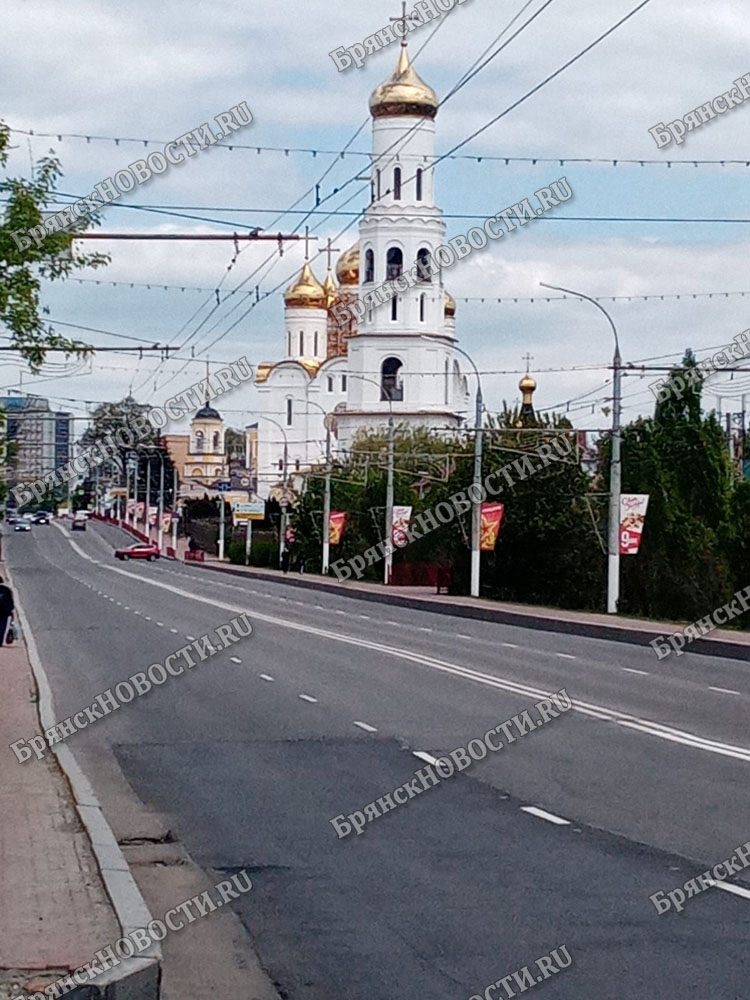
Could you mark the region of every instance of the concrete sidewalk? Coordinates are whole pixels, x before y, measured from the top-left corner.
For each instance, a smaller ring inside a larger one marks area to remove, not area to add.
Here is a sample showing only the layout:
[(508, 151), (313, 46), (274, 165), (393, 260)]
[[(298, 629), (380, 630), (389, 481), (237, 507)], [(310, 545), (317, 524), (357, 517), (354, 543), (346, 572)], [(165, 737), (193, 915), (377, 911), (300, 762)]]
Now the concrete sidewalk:
[[(431, 587), (393, 587), (362, 581), (342, 581), (314, 574), (284, 573), (280, 570), (232, 565), (206, 553), (204, 563), (189, 563), (194, 567), (257, 579), (269, 579), (275, 582), (421, 610), (523, 627), (646, 645), (653, 639), (681, 631), (687, 623), (663, 622), (597, 613), (527, 605), (456, 595), (437, 594)], [(704, 654), (750, 659), (750, 632), (716, 628), (712, 633), (689, 644), (686, 650)]]
[[(97, 952), (117, 942), (124, 933), (100, 871), (97, 851), (82, 821), (71, 784), (53, 752), (20, 763), (9, 745), (44, 732), (39, 713), (40, 694), (24, 638), (12, 645), (0, 646), (0, 896), (0, 1000), (38, 991), (90, 962)], [(127, 971), (123, 968), (68, 994), (73, 997), (118, 997)], [(155, 975), (140, 977), (137, 988), (121, 995), (136, 997), (158, 996), (158, 968)], [(84, 808), (99, 811), (94, 802)]]

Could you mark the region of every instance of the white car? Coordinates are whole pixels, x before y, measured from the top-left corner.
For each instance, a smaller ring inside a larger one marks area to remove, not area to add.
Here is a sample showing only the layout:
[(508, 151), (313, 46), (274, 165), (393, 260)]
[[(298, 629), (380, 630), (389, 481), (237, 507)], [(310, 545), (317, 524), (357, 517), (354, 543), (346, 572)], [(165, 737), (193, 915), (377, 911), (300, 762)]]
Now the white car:
[(14, 527), (14, 531), (31, 531), (32, 525), (31, 519), (28, 517), (21, 517), (16, 520)]

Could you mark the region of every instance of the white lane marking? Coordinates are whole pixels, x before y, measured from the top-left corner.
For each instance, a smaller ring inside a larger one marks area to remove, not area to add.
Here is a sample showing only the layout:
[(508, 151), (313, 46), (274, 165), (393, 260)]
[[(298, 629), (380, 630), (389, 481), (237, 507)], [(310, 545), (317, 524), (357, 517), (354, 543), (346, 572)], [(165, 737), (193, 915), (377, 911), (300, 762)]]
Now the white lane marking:
[(230, 656), (230, 661), (239, 664), (243, 661), (240, 658), (233, 656), (231, 658)]
[(358, 617), (364, 619), (368, 619), (368, 621), (371, 617), (371, 616), (364, 614), (359, 614)]
[(412, 751), (413, 755), (419, 759), (429, 764), (434, 765), (438, 764), (438, 759), (431, 755), (425, 752), (419, 751)]
[(574, 655), (561, 652), (557, 652), (556, 655), (557, 656), (561, 658), (572, 659), (578, 658)]
[(185, 637), (189, 640), (191, 641), (195, 641), (195, 637), (190, 635), (186, 635)]
[(266, 674), (261, 673), (259, 676), (264, 680), (266, 681), (273, 682), (274, 678)]
[(516, 644), (506, 642), (502, 642), (501, 645), (508, 648), (518, 648), (518, 645)]
[(164, 627), (164, 623), (162, 622), (158, 622), (158, 621), (154, 623), (159, 627)]
[(713, 886), (713, 887), (750, 899), (750, 890), (741, 887), (733, 884), (711, 880), (709, 880)]
[(638, 675), (650, 676), (649, 672), (633, 668), (621, 668), (622, 671), (627, 672)]
[[(345, 611), (338, 609), (334, 609), (334, 612), (339, 615), (345, 615), (346, 613)], [(320, 606), (315, 606), (318, 607)]]
[(471, 640), (472, 636), (463, 633), (459, 633), (458, 632), (457, 637), (462, 639)]
[(130, 607), (126, 605), (124, 607), (125, 610), (130, 610)]
[(176, 628), (170, 628), (170, 632), (175, 634), (179, 632), (178, 631)]
[(374, 733), (378, 731), (377, 728), (370, 725), (366, 723), (359, 721), (354, 721), (354, 725), (365, 731), (370, 733)]
[(144, 616), (145, 618), (145, 620), (150, 621), (152, 620), (150, 616)]
[(115, 603), (119, 606), (123, 606), (122, 605), (120, 601), (118, 601)]
[(428, 632), (432, 632), (433, 630), (432, 628), (426, 627), (419, 627), (419, 631)]
[(134, 612), (135, 615), (141, 616), (142, 614), (140, 611), (136, 610)]
[[(513, 681), (419, 653), (297, 622), (253, 611), (245, 607), (208, 597), (95, 560), (82, 550), (77, 543), (68, 538), (68, 543), (85, 560), (105, 570), (204, 604), (235, 612), (251, 612), (256, 619), (284, 628), (379, 652), (466, 680), (527, 697), (550, 697), (552, 693), (545, 689)], [(580, 700), (571, 700), (571, 707), (577, 713), (603, 720), (661, 739), (750, 763), (750, 748), (709, 739), (681, 730), (619, 711)]]
[(400, 623), (392, 620), (387, 620), (386, 623), (392, 626), (396, 626), (396, 627), (400, 626)]
[(557, 816), (539, 808), (532, 806), (523, 806), (520, 810), (557, 825), (570, 825), (570, 821)]
[(741, 695), (741, 692), (736, 690), (731, 689), (727, 689), (720, 687), (715, 687), (709, 686), (708, 689), (715, 692), (728, 694), (735, 695)]
[(317, 699), (313, 697), (306, 694), (300, 694), (298, 697), (302, 700), (312, 703), (317, 703)]

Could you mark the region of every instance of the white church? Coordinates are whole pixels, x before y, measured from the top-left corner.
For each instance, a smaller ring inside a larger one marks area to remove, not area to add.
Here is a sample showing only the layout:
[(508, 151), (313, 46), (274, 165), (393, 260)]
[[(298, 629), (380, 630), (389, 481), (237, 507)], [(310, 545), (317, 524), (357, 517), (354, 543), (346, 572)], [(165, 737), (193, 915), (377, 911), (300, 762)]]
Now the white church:
[(468, 383), (455, 356), (455, 302), (445, 290), (439, 270), (383, 305), (368, 308), (360, 323), (353, 318), (343, 328), (331, 313), (336, 305), (351, 303), (431, 255), (446, 240), (442, 211), (435, 205), (434, 174), (435, 120), (439, 104), (435, 92), (421, 80), (411, 64), (404, 41), (396, 71), (372, 93), (369, 106), (373, 122), (371, 201), (359, 225), (359, 240), (338, 258), (334, 278), (330, 268), (322, 284), (306, 262), (296, 280), (285, 292), (284, 360), (257, 365), (258, 493), (263, 498), (278, 496), (285, 471), (289, 477), (325, 460), (326, 418), (332, 431), (332, 454), (346, 453), (360, 430), (385, 430), (391, 413), (397, 426), (423, 427), (447, 434), (461, 427), (470, 410)]

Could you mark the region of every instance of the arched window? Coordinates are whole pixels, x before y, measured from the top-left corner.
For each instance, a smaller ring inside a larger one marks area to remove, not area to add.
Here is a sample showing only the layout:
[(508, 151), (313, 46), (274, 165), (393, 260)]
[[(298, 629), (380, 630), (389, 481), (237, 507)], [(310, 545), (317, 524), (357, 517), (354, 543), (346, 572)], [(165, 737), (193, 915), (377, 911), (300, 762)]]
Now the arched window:
[(398, 359), (394, 357), (388, 357), (383, 362), (381, 368), (381, 401), (403, 401), (403, 389), (400, 377), (400, 371), (402, 367), (402, 362)]
[(304, 356), (304, 332), (300, 330), (299, 335), (299, 352), (298, 352), (300, 356)]
[(416, 172), (416, 200), (419, 201), (423, 200), (423, 172), (421, 168), (418, 168)]
[(401, 200), (401, 182), (402, 176), (400, 167), (395, 167), (393, 178), (393, 194), (394, 200)]
[(420, 322), (425, 322), (426, 298), (426, 294), (423, 292), (420, 296), (419, 305), (419, 316)]
[(379, 168), (376, 171), (376, 190), (378, 201), (381, 196), (381, 174)]
[(286, 422), (287, 426), (291, 426), (293, 421), (293, 401), (291, 398), (287, 398), (286, 403)]
[(193, 471), (192, 475), (195, 477), (202, 478), (203, 474), (203, 470), (200, 468), (194, 468)]
[(220, 436), (219, 432), (214, 432), (213, 437), (213, 452), (215, 453), (219, 452), (220, 448)]
[(300, 459), (296, 459), (295, 462), (295, 471), (299, 472), (300, 468)]
[(393, 247), (387, 250), (386, 275), (386, 280), (393, 280), (401, 276), (403, 268), (403, 253), (401, 249), (397, 247)]
[(418, 250), (416, 263), (418, 276), (421, 281), (431, 282), (431, 258), (430, 249), (423, 247)]
[(445, 361), (445, 368), (444, 391), (444, 404), (447, 406), (449, 402), (449, 361), (447, 358)]
[(372, 249), (367, 249), (365, 255), (365, 260), (364, 283), (374, 282), (374, 253)]
[(293, 353), (293, 335), (291, 329), (288, 333), (288, 354), (291, 356)]
[(393, 296), (391, 300), (391, 320), (394, 321), (398, 319), (398, 296)]
[(204, 450), (204, 433), (200, 430), (195, 431), (195, 450), (196, 454), (202, 454)]
[(318, 353), (318, 341), (319, 335), (317, 329), (314, 333), (314, 356), (317, 357)]

